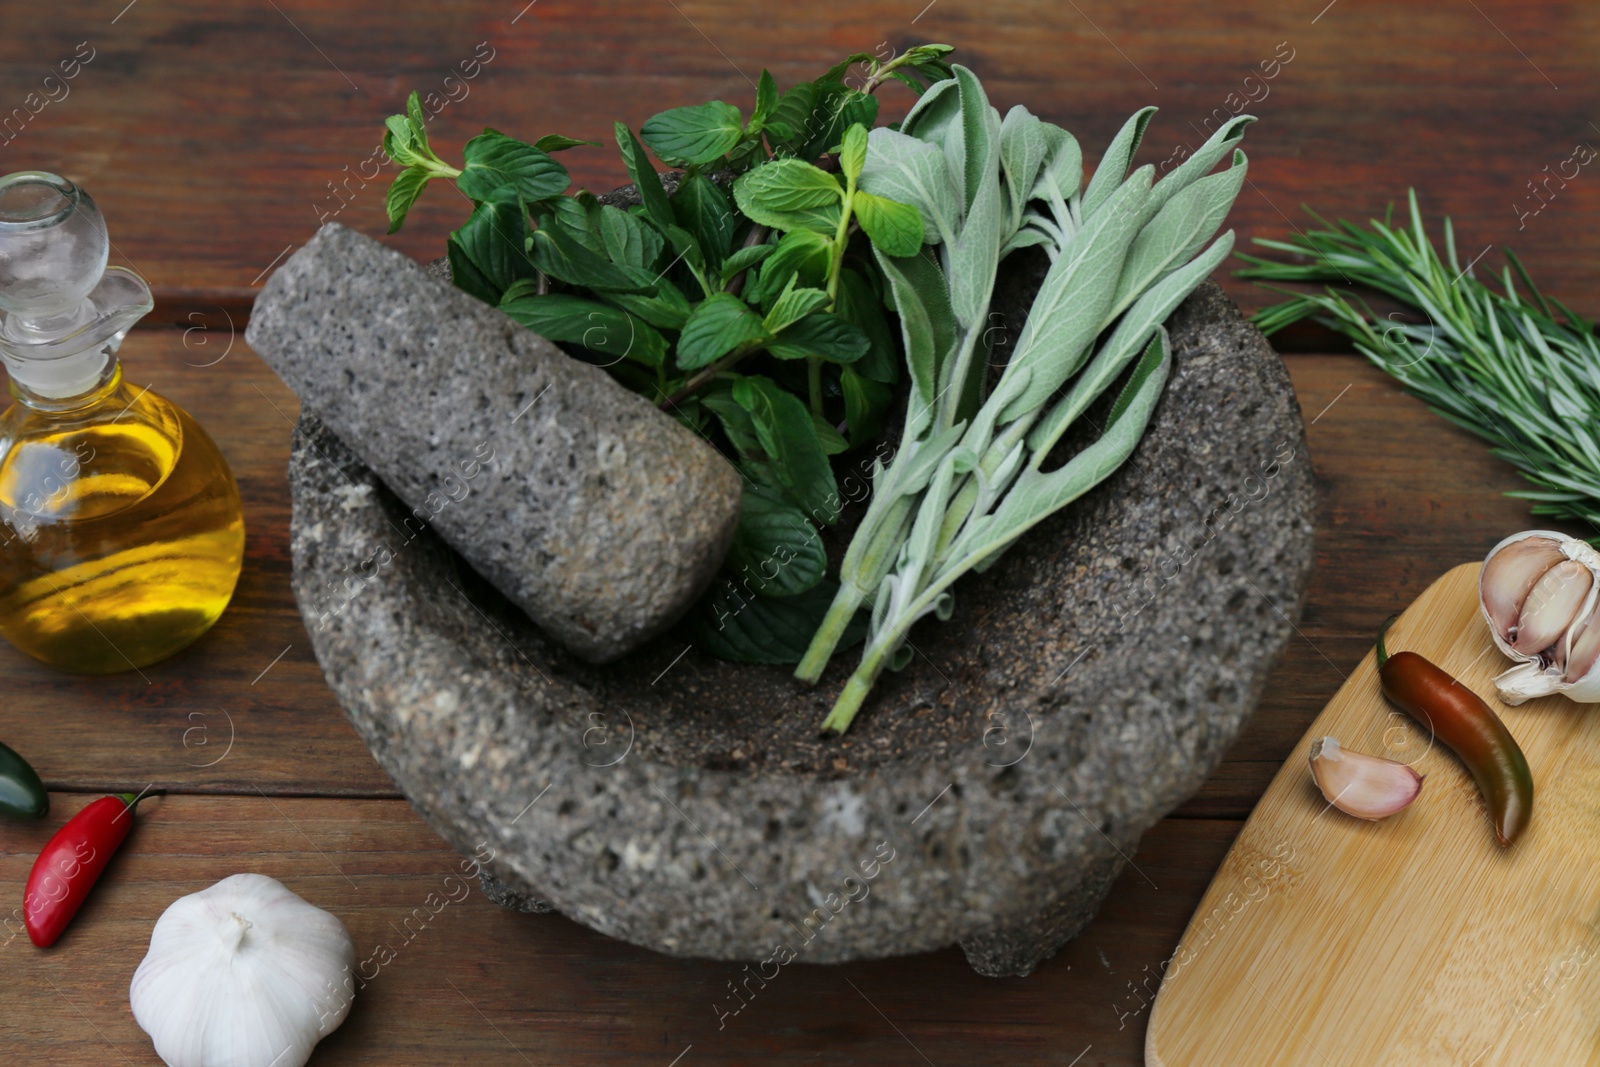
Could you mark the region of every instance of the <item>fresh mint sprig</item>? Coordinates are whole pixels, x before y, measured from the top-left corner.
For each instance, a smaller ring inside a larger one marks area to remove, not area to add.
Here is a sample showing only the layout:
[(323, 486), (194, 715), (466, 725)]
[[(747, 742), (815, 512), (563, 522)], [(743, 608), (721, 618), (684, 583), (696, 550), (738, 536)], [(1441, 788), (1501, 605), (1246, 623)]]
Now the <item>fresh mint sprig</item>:
[[(570, 176), (551, 154), (591, 142), (553, 135), (529, 144), (489, 128), (466, 144), (459, 169), (432, 150), (416, 95), (387, 125), (385, 148), (404, 167), (388, 194), (391, 231), (397, 230), (429, 181), (447, 179), (472, 203), (471, 215), (446, 243), (454, 284), (611, 374), (720, 446), (746, 478), (745, 504), (734, 551), (718, 581), (688, 621), (698, 642), (720, 655), (752, 662), (795, 662), (838, 587), (823, 567), (818, 528), (838, 519), (842, 502), (830, 459), (873, 440), (892, 401), (900, 360), (884, 304), (888, 289), (870, 249), (901, 257), (917, 251), (925, 226), (917, 208), (859, 187), (870, 125), (877, 117), (876, 87), (890, 80), (938, 79), (948, 47), (935, 44), (884, 62), (853, 56), (817, 79), (780, 92), (770, 73), (763, 70), (750, 116), (722, 100), (672, 109), (648, 118), (638, 134), (617, 122), (615, 140), (641, 203), (625, 210), (568, 189)], [(646, 148), (681, 171), (675, 185), (662, 181)], [(844, 83), (857, 64), (864, 64), (863, 89)]]

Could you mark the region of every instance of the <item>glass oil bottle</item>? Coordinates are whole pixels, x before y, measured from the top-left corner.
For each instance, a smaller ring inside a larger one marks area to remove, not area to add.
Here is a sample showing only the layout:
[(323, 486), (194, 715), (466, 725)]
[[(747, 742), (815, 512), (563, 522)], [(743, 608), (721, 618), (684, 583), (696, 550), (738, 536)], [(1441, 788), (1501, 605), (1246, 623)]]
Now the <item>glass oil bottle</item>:
[(115, 353), (131, 325), (152, 309), (149, 287), (136, 273), (107, 265), (110, 245), (100, 213), (87, 193), (66, 179), (43, 172), (19, 172), (0, 179), (0, 348), (15, 403), (0, 416), (0, 633), (15, 646), (53, 667), (79, 672), (106, 673), (145, 667), (187, 646), (213, 625), (229, 602), (243, 564), (244, 524), (237, 486), (220, 452), (202, 428), (181, 408), (154, 393), (125, 384)]

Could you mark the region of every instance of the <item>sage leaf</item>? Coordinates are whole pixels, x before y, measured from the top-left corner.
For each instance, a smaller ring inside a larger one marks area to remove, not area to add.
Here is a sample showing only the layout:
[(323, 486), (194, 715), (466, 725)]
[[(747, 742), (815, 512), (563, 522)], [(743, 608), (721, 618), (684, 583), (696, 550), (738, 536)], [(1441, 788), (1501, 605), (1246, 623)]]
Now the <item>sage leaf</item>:
[(1071, 133), (1050, 123), (1041, 122), (1040, 130), (1047, 143), (1047, 154), (1029, 194), (1029, 199), (1043, 199), (1050, 204), (1058, 221), (1069, 221), (1071, 217), (1066, 204), (1079, 191), (1083, 176), (1081, 147)]
[(1236, 151), (1233, 165), (1226, 170), (1199, 180), (1170, 199), (1142, 230), (1132, 244), (1122, 270), (1110, 315), (1116, 316), (1151, 285), (1191, 259), (1210, 239), (1225, 219), (1244, 181), (1247, 169), (1247, 160), (1243, 151)]
[(1150, 120), (1158, 109), (1153, 106), (1147, 106), (1134, 113), (1125, 123), (1108, 147), (1084, 193), (1081, 205), (1082, 219), (1089, 219), (1123, 182), (1131, 159), (1137, 151)]
[(1070, 240), (1046, 274), (1022, 330), (1006, 373), (1025, 367), (1032, 373), (1026, 389), (1003, 409), (996, 424), (1002, 425), (1040, 406), (1087, 358), (1089, 346), (1102, 330), (1129, 247), (1140, 228), (1143, 206), (1149, 195), (1149, 168), (1144, 168), (1120, 186), (1103, 208)]
[(955, 317), (950, 305), (944, 275), (932, 260), (921, 254), (897, 259), (875, 251), (875, 257), (891, 287), (900, 318), (903, 344), (916, 400), (929, 409), (935, 401), (941, 361), (954, 345)]
[(1210, 171), (1244, 135), (1247, 127), (1256, 120), (1252, 115), (1238, 115), (1226, 122), (1214, 132), (1210, 138), (1171, 173), (1158, 182), (1152, 191), (1152, 202), (1159, 206)]
[(677, 363), (680, 370), (691, 370), (706, 366), (737, 348), (764, 340), (768, 335), (759, 317), (740, 297), (718, 292), (694, 308), (684, 325), (678, 340)]
[(969, 556), (986, 556), (995, 548), (1002, 549), (1046, 517), (1100, 483), (1125, 461), (1141, 439), (1169, 374), (1171, 360), (1170, 345), (1164, 328), (1157, 331), (1113, 407), (1101, 436), (1059, 468), (1046, 474), (1030, 466), (1022, 472), (994, 513), (984, 545), (968, 547)]
[(619, 358), (626, 358), (650, 367), (661, 365), (668, 347), (664, 338), (652, 327), (618, 308), (567, 294), (529, 294), (513, 286), (499, 305), (501, 310), (524, 326), (549, 340), (574, 344)]
[(852, 197), (852, 209), (863, 230), (875, 246), (889, 256), (902, 257), (915, 254), (923, 244), (924, 225), (917, 207), (885, 198), (859, 189)]
[(1123, 370), (1151, 334), (1171, 313), (1231, 252), (1234, 240), (1232, 231), (1228, 231), (1203, 254), (1146, 291), (1122, 317), (1111, 334), (1101, 345), (1092, 362), (1074, 382), (1067, 395), (1028, 432), (1028, 446), (1040, 455), (1048, 451), (1076, 418), (1080, 416)]
[(658, 174), (650, 163), (642, 146), (625, 124), (619, 121), (614, 124), (615, 137), (629, 175), (635, 185), (646, 213), (658, 226), (663, 228), (676, 224), (676, 219)]
[(1025, 206), (1050, 149), (1041, 120), (1021, 105), (1016, 105), (1008, 111), (1000, 126), (1000, 154), (1008, 196), (1007, 201), (1010, 216), (1009, 229), (1013, 232), (1020, 227)]
[(674, 164), (702, 166), (721, 158), (738, 143), (743, 133), (743, 123), (739, 109), (720, 101), (714, 101), (703, 104), (674, 108), (654, 115), (643, 124), (639, 136), (660, 158)]
[(950, 241), (960, 225), (963, 212), (957, 191), (949, 181), (943, 153), (938, 146), (880, 126), (869, 134), (867, 152), (859, 183), (861, 188), (875, 195), (913, 206), (919, 211), (923, 227), (922, 242), (932, 244)]
[(955, 80), (959, 87), (961, 110), (960, 119), (964, 152), (964, 189), (967, 212), (970, 216), (974, 204), (983, 193), (982, 188), (991, 174), (998, 176), (999, 150), (999, 135), (998, 122), (981, 83), (969, 69), (960, 65), (954, 65)]
[(775, 476), (790, 497), (815, 521), (826, 524), (837, 521), (840, 502), (832, 469), (817, 437), (810, 412), (801, 400), (764, 376), (747, 376), (735, 384), (733, 392), (734, 399), (750, 413), (761, 445), (772, 462)]

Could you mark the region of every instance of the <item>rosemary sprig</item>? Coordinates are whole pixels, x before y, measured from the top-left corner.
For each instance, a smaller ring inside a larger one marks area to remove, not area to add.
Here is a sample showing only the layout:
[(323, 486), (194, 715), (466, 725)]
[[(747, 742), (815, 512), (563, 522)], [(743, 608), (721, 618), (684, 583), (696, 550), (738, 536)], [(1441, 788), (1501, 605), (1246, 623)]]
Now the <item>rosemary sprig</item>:
[(1452, 223), (1444, 220), (1445, 258), (1441, 260), (1424, 228), (1414, 190), (1410, 190), (1410, 229), (1392, 227), (1392, 205), (1383, 222), (1369, 220), (1369, 230), (1341, 220), (1334, 226), (1312, 212), (1321, 227), (1287, 241), (1256, 239), (1256, 245), (1308, 258), (1294, 264), (1241, 255), (1251, 266), (1238, 275), (1266, 282), (1352, 283), (1379, 291), (1425, 316), (1427, 323), (1381, 319), (1364, 300), (1328, 286), (1320, 293), (1303, 293), (1268, 285), (1292, 298), (1259, 311), (1253, 320), (1266, 335), (1308, 316), (1352, 338), (1358, 350), (1443, 417), (1491, 443), (1493, 454), (1514, 465), (1535, 488), (1508, 493), (1531, 501), (1533, 514), (1588, 523), (1600, 530), (1600, 348), (1593, 326), (1557, 300), (1540, 292), (1515, 254), (1507, 247), (1498, 293), (1476, 279), (1458, 260)]

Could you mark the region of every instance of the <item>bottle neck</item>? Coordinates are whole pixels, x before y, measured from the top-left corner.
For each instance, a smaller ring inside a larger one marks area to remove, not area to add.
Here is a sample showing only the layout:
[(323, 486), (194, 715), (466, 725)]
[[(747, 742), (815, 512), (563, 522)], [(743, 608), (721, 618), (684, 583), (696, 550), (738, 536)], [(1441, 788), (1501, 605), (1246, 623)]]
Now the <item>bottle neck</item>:
[(50, 391), (37, 389), (24, 382), (15, 372), (10, 375), (10, 392), (19, 403), (34, 410), (56, 413), (74, 412), (100, 403), (119, 389), (123, 380), (119, 359), (102, 353), (105, 362), (94, 374), (88, 387), (67, 396), (50, 395)]

